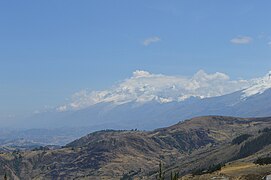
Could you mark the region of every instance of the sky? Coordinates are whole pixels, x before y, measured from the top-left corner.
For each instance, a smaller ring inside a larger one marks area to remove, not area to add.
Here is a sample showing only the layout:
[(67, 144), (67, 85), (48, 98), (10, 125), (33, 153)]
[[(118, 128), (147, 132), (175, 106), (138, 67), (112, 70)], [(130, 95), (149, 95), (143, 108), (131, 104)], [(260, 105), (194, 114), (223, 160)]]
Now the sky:
[(221, 1), (213, 0), (202, 1), (198, 0), (170, 0), (166, 1), (158, 0), (117, 0), (113, 1), (97, 0), (82, 0), (78, 1), (70, 0), (23, 0), (11, 0), (7, 1), (0, 1), (0, 119), (32, 113), (37, 110), (53, 107), (66, 103), (73, 94), (83, 89), (96, 90), (106, 89), (130, 77), (137, 70), (142, 70), (156, 74), (163, 74), (171, 76), (192, 76), (200, 70), (210, 73), (220, 72), (228, 75), (232, 80), (248, 79), (265, 75), (271, 68), (271, 10), (270, 12), (271, 2), (267, 0), (258, 1), (236, 0)]

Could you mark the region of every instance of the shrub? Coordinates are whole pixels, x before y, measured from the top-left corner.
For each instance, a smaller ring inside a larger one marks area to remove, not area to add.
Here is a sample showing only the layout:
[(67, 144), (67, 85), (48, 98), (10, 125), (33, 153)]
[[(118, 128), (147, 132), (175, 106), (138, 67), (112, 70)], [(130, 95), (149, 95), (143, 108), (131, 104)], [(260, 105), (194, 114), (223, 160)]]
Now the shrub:
[(271, 157), (265, 157), (263, 158), (259, 158), (255, 161), (254, 162), (255, 164), (264, 165), (271, 164)]

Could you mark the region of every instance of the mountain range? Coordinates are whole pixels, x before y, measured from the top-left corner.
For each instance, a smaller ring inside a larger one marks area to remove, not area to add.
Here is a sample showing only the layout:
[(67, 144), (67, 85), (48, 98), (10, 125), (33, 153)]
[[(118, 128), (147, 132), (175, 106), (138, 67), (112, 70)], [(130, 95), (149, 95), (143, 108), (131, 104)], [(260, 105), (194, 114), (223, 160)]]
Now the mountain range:
[[(209, 91), (212, 95), (207, 95), (203, 87), (208, 85), (199, 85), (199, 90), (194, 90), (191, 96), (192, 89), (188, 92), (184, 93), (184, 87), (178, 88), (180, 95), (171, 95), (176, 90), (169, 90), (167, 86), (162, 88), (163, 93), (160, 92), (144, 90), (138, 94), (138, 89), (145, 87), (145, 89), (158, 89), (157, 82), (149, 86), (143, 85), (156, 78), (160, 78), (159, 81), (164, 81), (165, 85), (167, 81), (174, 81), (169, 86), (181, 80), (174, 80), (170, 77), (159, 77), (162, 75), (151, 75), (146, 72), (137, 72), (132, 78), (121, 84), (116, 88), (108, 93), (103, 99), (93, 103), (93, 96), (102, 96), (106, 92), (100, 92), (93, 95), (93, 91), (89, 96), (85, 95), (79, 98), (70, 104), (62, 106), (52, 110), (37, 114), (24, 120), (20, 127), (42, 128), (83, 127), (87, 127), (91, 130), (112, 129), (131, 129), (150, 130), (164, 126), (168, 126), (183, 120), (197, 116), (216, 115), (246, 117), (258, 117), (271, 115), (271, 104), (269, 103), (271, 99), (271, 78), (267, 75), (261, 78), (251, 80), (245, 84), (246, 88), (226, 94), (225, 90), (221, 90), (223, 95), (217, 95), (221, 93), (214, 93), (222, 88), (216, 84), (221, 84), (221, 82), (217, 83), (218, 79), (223, 79), (223, 80), (228, 78), (220, 74), (209, 76), (203, 72), (197, 73), (189, 82), (196, 82), (199, 84), (214, 84), (213, 91)], [(230, 86), (243, 82), (226, 82)], [(120, 92), (119, 87), (126, 89)], [(128, 84), (136, 84), (128, 88)], [(72, 109), (72, 107), (77, 107), (82, 105), (82, 107)], [(141, 83), (147, 81), (144, 83), (139, 85), (134, 82)], [(137, 92), (134, 94), (125, 92)], [(122, 87), (124, 83), (126, 88)], [(144, 93), (148, 94), (147, 98)]]

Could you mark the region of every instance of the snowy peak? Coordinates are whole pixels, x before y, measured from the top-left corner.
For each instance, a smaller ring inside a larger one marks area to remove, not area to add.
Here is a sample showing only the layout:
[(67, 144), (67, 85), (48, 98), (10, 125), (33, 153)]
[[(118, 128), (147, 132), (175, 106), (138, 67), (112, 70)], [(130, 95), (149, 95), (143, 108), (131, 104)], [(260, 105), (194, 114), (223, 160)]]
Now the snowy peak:
[(124, 80), (108, 89), (100, 91), (91, 91), (83, 90), (73, 95), (70, 103), (57, 108), (57, 111), (63, 112), (62, 111), (82, 109), (98, 103), (107, 102), (113, 103), (117, 105), (132, 102), (136, 102), (143, 103), (155, 100), (160, 103), (166, 103), (176, 101), (176, 102), (183, 101), (192, 97), (196, 97), (201, 99), (204, 98), (219, 96), (227, 94), (247, 88), (251, 85), (250, 80), (231, 80), (229, 76), (223, 73), (217, 72), (210, 74), (202, 70), (200, 70), (191, 77), (183, 76), (178, 76), (159, 74), (155, 74), (142, 70), (138, 70), (133, 73), (131, 77)]
[(268, 74), (267, 74), (262, 78), (255, 79), (253, 85), (242, 91), (243, 95), (242, 94), (242, 99), (246, 99), (251, 96), (253, 96), (255, 95), (264, 93), (265, 91), (271, 88), (271, 72), (270, 70)]

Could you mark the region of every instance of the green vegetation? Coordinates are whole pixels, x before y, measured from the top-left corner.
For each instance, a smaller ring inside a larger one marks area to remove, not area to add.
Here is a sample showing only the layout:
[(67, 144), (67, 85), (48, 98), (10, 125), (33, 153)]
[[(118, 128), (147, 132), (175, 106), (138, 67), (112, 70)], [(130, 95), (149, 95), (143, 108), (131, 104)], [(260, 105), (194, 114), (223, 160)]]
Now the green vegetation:
[[(159, 166), (159, 173), (157, 178), (155, 179), (160, 180), (165, 180), (166, 179), (165, 176), (165, 170), (164, 172), (162, 164), (160, 161)], [(177, 172), (176, 171), (173, 175), (173, 171), (172, 173), (171, 171), (170, 180), (178, 180), (179, 176), (179, 173)]]
[(245, 141), (250, 137), (253, 135), (247, 134), (243, 134), (233, 139), (231, 143), (233, 145), (238, 145)]
[(255, 164), (264, 165), (271, 164), (271, 157), (265, 157), (263, 158), (259, 158), (255, 161), (254, 162)]
[(162, 164), (160, 161), (159, 166), (159, 171), (158, 180), (165, 180), (165, 173), (162, 168)]
[(179, 174), (178, 172), (175, 172), (173, 176), (173, 173), (171, 171), (171, 180), (178, 180)]

